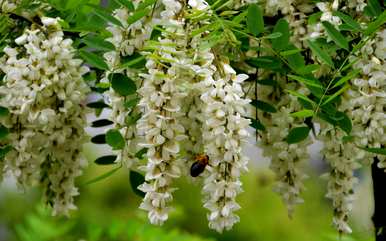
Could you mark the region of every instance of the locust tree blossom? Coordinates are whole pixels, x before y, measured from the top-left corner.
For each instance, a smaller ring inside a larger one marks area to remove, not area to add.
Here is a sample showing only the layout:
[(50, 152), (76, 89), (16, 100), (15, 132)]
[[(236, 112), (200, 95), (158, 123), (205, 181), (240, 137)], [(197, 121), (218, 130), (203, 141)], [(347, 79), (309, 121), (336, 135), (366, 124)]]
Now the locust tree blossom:
[(328, 174), (323, 175), (328, 178), (327, 192), (326, 197), (330, 198), (334, 209), (333, 214), (333, 224), (340, 233), (351, 233), (352, 231), (348, 223), (348, 219), (349, 215), (352, 210), (354, 189), (354, 186), (358, 181), (353, 172), (360, 167), (359, 161), (361, 161), (365, 156), (365, 152), (360, 150), (352, 143), (344, 142), (343, 138), (345, 135), (342, 130), (322, 124), (321, 129), (322, 130), (318, 137), (323, 141), (324, 145), (322, 152), (325, 158), (330, 165), (330, 170)]
[(339, 0), (335, 0), (332, 2), (319, 2), (315, 4), (318, 8), (322, 13), (322, 14), (319, 21), (315, 24), (311, 25), (309, 25), (310, 30), (309, 28), (310, 35), (308, 36), (312, 39), (315, 39), (322, 36), (325, 36), (325, 31), (323, 26), (322, 23), (324, 21), (331, 23), (331, 24), (336, 27), (343, 23), (339, 17), (334, 15), (333, 12), (338, 10), (339, 8)]
[[(374, 39), (368, 41), (356, 55), (351, 57), (351, 61), (356, 61), (353, 65), (359, 72), (358, 76), (351, 80), (351, 87), (342, 97), (342, 102), (339, 109), (345, 112), (352, 121), (352, 130), (350, 134), (353, 138), (353, 142), (344, 141), (345, 134), (341, 130), (331, 127), (326, 126), (322, 122), (320, 137), (324, 144), (323, 154), (330, 165), (331, 169), (328, 175), (328, 192), (326, 196), (333, 200), (334, 214), (333, 223), (339, 232), (350, 233), (351, 229), (348, 223), (348, 216), (352, 209), (353, 194), (354, 186), (357, 180), (354, 176), (354, 170), (360, 167), (360, 163), (365, 164), (371, 163), (376, 155), (357, 148), (359, 147), (372, 147), (379, 148), (386, 143), (385, 135), (386, 121), (386, 115), (383, 110), (386, 105), (385, 99), (386, 83), (385, 61), (386, 57), (386, 31), (381, 29), (376, 35)], [(385, 168), (384, 157), (379, 155), (379, 168)]]
[[(360, 146), (367, 147), (379, 148), (386, 144), (386, 113), (385, 113), (386, 99), (386, 29), (381, 29), (376, 34), (375, 38), (367, 42), (356, 56), (352, 57), (352, 61), (356, 61), (352, 67), (360, 71), (358, 76), (351, 80), (352, 88), (345, 93), (342, 103), (342, 108), (345, 109), (352, 120), (353, 128), (351, 135), (355, 137), (355, 143)], [(379, 167), (386, 167), (384, 156), (378, 155), (380, 160)], [(368, 163), (371, 162), (375, 155), (367, 153), (368, 157), (364, 160)]]
[(249, 77), (244, 74), (237, 75), (231, 66), (227, 62), (222, 62), (217, 66), (212, 68), (213, 76), (207, 76), (202, 83), (205, 90), (200, 97), (204, 101), (203, 112), (205, 119), (203, 126), (203, 140), (205, 152), (210, 158), (209, 165), (209, 175), (205, 178), (203, 190), (205, 196), (204, 203), (204, 207), (211, 211), (208, 215), (209, 223), (209, 227), (221, 233), (224, 229), (228, 230), (240, 219), (235, 213), (240, 207), (236, 201), (237, 195), (242, 191), (240, 178), (240, 174), (247, 170), (247, 164), (248, 158), (242, 154), (242, 146), (243, 142), (248, 135), (247, 128), (249, 124), (249, 120), (244, 118), (249, 100), (243, 98), (244, 94), (240, 84)]
[(21, 2), (21, 0), (0, 0), (0, 10), (5, 13), (14, 11)]
[[(211, 49), (203, 46), (208, 43), (203, 38), (206, 32), (203, 33), (194, 35), (187, 43), (186, 49), (185, 51), (186, 57), (183, 64), (183, 68), (185, 83), (180, 87), (184, 89), (186, 96), (182, 101), (181, 110), (185, 114), (180, 117), (180, 121), (186, 130), (187, 138), (182, 144), (183, 151), (185, 155), (185, 166), (190, 166), (195, 160), (196, 154), (205, 154), (202, 137), (202, 123), (206, 120), (202, 110), (203, 106), (203, 102), (200, 97), (203, 91), (202, 84), (202, 80), (211, 77), (214, 71), (211, 69), (214, 58), (213, 53), (209, 50)], [(189, 12), (193, 14), (199, 13), (202, 16), (211, 16), (212, 13), (207, 2), (203, 0), (190, 0), (184, 12)], [(204, 20), (192, 21), (186, 20), (185, 31), (188, 36), (194, 31), (205, 25), (211, 23), (204, 18)], [(185, 168), (186, 174), (190, 169)], [(206, 172), (202, 175), (205, 176)]]
[(367, 4), (365, 0), (346, 0), (345, 2), (347, 7), (351, 9), (353, 9), (357, 12), (363, 12), (363, 11)]
[[(132, 56), (136, 52), (141, 51), (144, 45), (145, 41), (149, 39), (153, 28), (153, 21), (149, 16), (145, 16), (132, 24), (128, 24), (128, 18), (132, 15), (127, 8), (123, 7), (115, 10), (113, 16), (120, 21), (122, 26), (112, 24), (106, 29), (113, 35), (106, 39), (114, 45), (115, 49), (116, 50), (105, 53), (104, 56), (109, 66), (110, 71), (106, 71), (105, 78), (100, 81), (103, 82), (109, 82), (108, 76), (114, 73), (122, 73), (132, 80), (138, 85), (142, 81), (139, 76), (140, 72), (132, 68), (121, 68), (122, 63), (121, 58)], [(110, 105), (112, 109), (110, 118), (114, 123), (114, 128), (120, 131), (125, 140), (125, 145), (122, 150), (119, 151), (117, 158), (117, 162), (123, 162), (127, 167), (131, 167), (136, 161), (135, 153), (138, 151), (138, 143), (140, 139), (134, 122), (127, 118), (132, 118), (130, 114), (137, 113), (139, 114), (139, 108), (135, 105), (129, 108), (125, 104), (130, 101), (136, 102), (136, 97), (130, 96), (131, 97), (121, 95), (111, 88), (106, 93)], [(133, 1), (134, 7), (138, 7), (140, 1)]]
[[(286, 140), (290, 130), (294, 128), (304, 126), (304, 119), (292, 117), (290, 114), (302, 109), (302, 107), (295, 97), (288, 94), (279, 93), (273, 88), (269, 86), (260, 86), (258, 92), (259, 100), (269, 103), (274, 103), (278, 110), (273, 113), (264, 113), (262, 110), (257, 113), (259, 119), (266, 129), (260, 135), (259, 145), (263, 150), (263, 155), (271, 159), (270, 169), (275, 173), (277, 181), (275, 185), (274, 190), (279, 193), (284, 203), (286, 204), (289, 216), (292, 216), (294, 209), (297, 204), (304, 203), (300, 195), (304, 189), (303, 181), (307, 176), (303, 170), (304, 163), (309, 159), (309, 154), (307, 148), (311, 143), (310, 137), (298, 143), (289, 144)], [(303, 87), (299, 87), (297, 83), (287, 83), (284, 79), (278, 82), (286, 88), (306, 95), (309, 91)]]
[(143, 86), (139, 89), (139, 93), (142, 97), (139, 104), (143, 109), (143, 113), (142, 118), (138, 121), (137, 128), (145, 134), (142, 146), (148, 148), (147, 153), (147, 165), (142, 167), (145, 172), (145, 183), (138, 188), (146, 193), (140, 208), (148, 211), (148, 216), (151, 223), (156, 224), (161, 224), (167, 220), (170, 209), (170, 203), (173, 199), (172, 192), (176, 189), (172, 187), (172, 180), (180, 176), (180, 157), (178, 157), (180, 150), (180, 142), (186, 138), (185, 133), (185, 129), (178, 120), (181, 114), (181, 100), (186, 94), (178, 88), (184, 79), (181, 70), (184, 64), (186, 41), (186, 36), (184, 28), (184, 20), (178, 18), (178, 14), (182, 11), (183, 6), (179, 1), (171, 0), (162, 1), (164, 9), (161, 13), (161, 18), (160, 23), (165, 29), (160, 38), (158, 49), (148, 56), (146, 67), (149, 73), (141, 75), (144, 79)]
[(0, 62), (0, 68), (5, 74), (0, 92), (3, 97), (0, 101), (0, 105), (7, 108), (10, 113), (8, 118), (2, 119), (2, 124), (9, 129), (8, 144), (12, 146), (12, 150), (4, 157), (4, 171), (12, 172), (16, 178), (19, 185), (23, 187), (38, 185), (44, 186), (44, 198), (53, 208), (53, 214), (67, 214), (72, 209), (76, 208), (73, 203), (74, 196), (78, 195), (77, 189), (74, 185), (75, 178), (81, 174), (83, 167), (87, 164), (81, 155), (82, 144), (88, 140), (84, 130), (86, 125), (85, 110), (83, 103), (89, 90), (82, 77), (88, 70), (87, 66), (83, 68), (81, 59), (75, 59), (71, 39), (65, 39), (56, 19), (43, 17), (42, 19), (43, 26), (33, 25), (14, 41), (18, 45), (13, 48), (7, 46), (4, 50), (5, 54)]

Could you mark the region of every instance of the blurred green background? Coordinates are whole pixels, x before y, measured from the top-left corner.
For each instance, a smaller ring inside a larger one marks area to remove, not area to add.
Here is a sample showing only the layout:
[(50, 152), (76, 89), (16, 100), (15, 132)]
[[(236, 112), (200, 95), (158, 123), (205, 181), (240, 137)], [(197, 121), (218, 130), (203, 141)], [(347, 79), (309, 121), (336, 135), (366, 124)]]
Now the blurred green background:
[[(108, 178), (96, 183), (80, 186), (80, 195), (76, 200), (79, 210), (72, 213), (71, 218), (59, 217), (52, 217), (49, 211), (41, 205), (39, 190), (27, 190), (23, 192), (17, 191), (11, 184), (3, 184), (0, 190), (0, 241), (109, 241), (115, 240), (124, 241), (128, 240), (139, 241), (198, 241), (202, 240), (235, 241), (310, 241), (351, 240), (371, 241), (373, 232), (370, 221), (372, 197), (371, 192), (371, 181), (367, 170), (362, 170), (359, 174), (361, 182), (356, 188), (357, 200), (354, 204), (354, 210), (352, 218), (353, 235), (340, 237), (331, 226), (332, 210), (328, 199), (324, 198), (326, 182), (319, 178), (320, 173), (316, 173), (315, 169), (309, 168), (310, 177), (306, 182), (307, 189), (303, 196), (306, 202), (299, 206), (296, 210), (292, 220), (288, 218), (285, 208), (278, 195), (272, 192), (273, 174), (266, 168), (251, 167), (250, 172), (243, 177), (244, 191), (238, 199), (242, 208), (238, 213), (242, 220), (232, 230), (219, 234), (207, 228), (206, 212), (202, 206), (199, 182), (193, 182), (191, 178), (181, 178), (177, 185), (179, 189), (175, 192), (174, 209), (167, 223), (161, 227), (156, 227), (148, 224), (146, 213), (138, 209), (141, 199), (132, 192), (129, 182), (129, 173), (126, 169), (122, 168)], [(84, 175), (79, 180), (80, 185), (114, 167), (98, 166), (91, 162)], [(94, 149), (87, 148), (86, 158), (93, 160), (97, 154)]]

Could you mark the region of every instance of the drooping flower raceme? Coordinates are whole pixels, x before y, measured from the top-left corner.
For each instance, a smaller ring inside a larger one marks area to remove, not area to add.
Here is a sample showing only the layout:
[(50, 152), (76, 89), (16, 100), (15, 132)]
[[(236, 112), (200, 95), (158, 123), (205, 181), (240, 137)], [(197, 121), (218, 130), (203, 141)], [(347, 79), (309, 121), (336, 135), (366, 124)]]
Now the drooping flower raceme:
[[(145, 16), (129, 26), (128, 21), (130, 14), (127, 8), (122, 7), (114, 11), (114, 17), (118, 19), (121, 22), (122, 26), (118, 26), (113, 24), (106, 29), (113, 35), (106, 40), (114, 44), (115, 50), (105, 53), (104, 56), (111, 70), (106, 72), (105, 77), (101, 82), (108, 82), (108, 75), (112, 74), (112, 72), (126, 75), (138, 85), (141, 80), (139, 76), (140, 72), (132, 68), (122, 68), (121, 58), (130, 56), (142, 49), (145, 41), (149, 39), (151, 34), (153, 20), (147, 16)], [(135, 102), (135, 97), (133, 96), (129, 97), (121, 95), (111, 88), (106, 94), (112, 110), (110, 119), (114, 122), (114, 128), (120, 131), (125, 140), (125, 145), (122, 150), (119, 151), (117, 158), (117, 162), (123, 162), (127, 167), (131, 167), (136, 160), (135, 154), (138, 150), (139, 135), (136, 130), (135, 123), (131, 123), (134, 122), (127, 119), (139, 112), (139, 108), (134, 104), (130, 107), (125, 106), (127, 102), (131, 101)], [(140, 1), (135, 1), (133, 2), (136, 8)]]
[(0, 10), (5, 13), (14, 11), (21, 2), (21, 0), (0, 0)]
[[(182, 144), (183, 151), (185, 154), (185, 161), (184, 165), (188, 167), (195, 161), (195, 156), (198, 154), (204, 154), (205, 152), (202, 139), (202, 123), (206, 120), (202, 110), (203, 106), (203, 102), (200, 97), (203, 90), (202, 85), (202, 80), (212, 76), (213, 72), (212, 65), (214, 57), (209, 48), (202, 48), (207, 43), (202, 37), (207, 33), (196, 34), (190, 38), (192, 32), (211, 22), (202, 17), (205, 20), (198, 20), (190, 19), (186, 21), (185, 29), (188, 37), (189, 35), (187, 46), (185, 53), (187, 57), (185, 59), (183, 64), (184, 68), (184, 77), (185, 81), (182, 87), (187, 95), (183, 100), (182, 105), (182, 111), (185, 115), (181, 116), (180, 120), (185, 129), (188, 138)], [(211, 16), (211, 12), (208, 3), (202, 0), (189, 0), (185, 11), (194, 14), (199, 14), (202, 16)], [(188, 172), (188, 168), (183, 169)]]
[[(277, 92), (271, 86), (260, 86), (258, 94), (260, 100), (269, 103), (274, 103), (277, 108), (276, 112), (269, 114), (262, 111), (258, 111), (258, 117), (266, 129), (261, 135), (259, 142), (259, 146), (263, 149), (263, 155), (271, 159), (271, 163), (270, 167), (276, 175), (277, 183), (273, 189), (280, 194), (284, 203), (286, 204), (289, 216), (292, 216), (294, 209), (297, 204), (303, 203), (303, 199), (300, 196), (304, 189), (303, 180), (307, 177), (302, 170), (304, 163), (309, 160), (309, 156), (307, 148), (311, 143), (310, 136), (301, 142), (289, 144), (286, 140), (290, 130), (294, 128), (304, 126), (304, 120), (290, 116), (290, 114), (302, 109), (302, 107), (296, 98), (288, 94), (281, 93), (280, 96), (276, 96)], [(309, 91), (303, 87), (299, 87), (297, 83), (287, 83), (284, 81), (279, 81), (280, 84), (285, 86), (285, 88), (307, 95)]]
[[(345, 112), (352, 122), (352, 130), (350, 134), (353, 138), (353, 142), (343, 141), (345, 134), (341, 130), (326, 126), (322, 123), (321, 127), (322, 131), (320, 135), (324, 145), (323, 153), (331, 168), (328, 178), (328, 190), (327, 197), (333, 200), (334, 214), (333, 224), (339, 232), (350, 233), (351, 229), (348, 223), (348, 216), (352, 209), (354, 184), (358, 181), (354, 176), (354, 170), (360, 167), (360, 163), (368, 164), (372, 163), (373, 159), (376, 155), (357, 148), (359, 147), (370, 147), (379, 148), (386, 143), (385, 135), (386, 129), (386, 115), (384, 111), (386, 104), (385, 100), (386, 82), (385, 62), (386, 56), (386, 30), (380, 30), (374, 39), (370, 40), (359, 52), (356, 56), (351, 56), (351, 61), (356, 61), (353, 65), (355, 69), (359, 70), (359, 76), (351, 80), (351, 88), (342, 95), (342, 102), (338, 110)], [(379, 168), (385, 168), (384, 157), (379, 155)]]
[[(386, 145), (386, 113), (385, 113), (386, 99), (386, 30), (381, 28), (377, 33), (374, 39), (370, 40), (361, 50), (357, 56), (352, 57), (352, 61), (358, 60), (353, 67), (360, 71), (359, 76), (351, 80), (352, 88), (343, 95), (342, 108), (345, 109), (352, 120), (353, 128), (351, 135), (355, 137), (355, 142), (358, 146), (365, 147), (379, 148)], [(380, 160), (379, 167), (386, 168), (385, 157), (381, 155), (377, 155)], [(372, 162), (374, 155), (370, 153), (367, 153), (368, 158), (364, 159), (367, 163)]]
[(222, 62), (216, 67), (212, 66), (213, 76), (208, 76), (202, 82), (204, 91), (201, 96), (203, 103), (203, 113), (205, 120), (203, 124), (203, 140), (205, 152), (210, 158), (208, 171), (209, 175), (205, 178), (203, 190), (205, 196), (204, 203), (204, 207), (211, 211), (208, 215), (209, 223), (209, 227), (221, 233), (224, 229), (228, 230), (240, 219), (235, 213), (240, 207), (236, 201), (237, 195), (242, 191), (240, 179), (240, 174), (247, 170), (247, 157), (242, 154), (242, 146), (243, 142), (248, 135), (247, 128), (249, 124), (249, 120), (244, 118), (249, 100), (243, 98), (244, 94), (240, 84), (249, 77), (244, 74), (236, 75), (236, 73), (228, 63)]
[(4, 48), (5, 55), (0, 62), (1, 71), (5, 73), (4, 85), (0, 87), (0, 93), (3, 97), (0, 101), (0, 105), (7, 108), (10, 113), (8, 118), (2, 120), (2, 124), (10, 130), (8, 140), (13, 149), (4, 158), (4, 172), (9, 171), (13, 173), (19, 185), (25, 187), (38, 184), (44, 187), (44, 194), (46, 202), (53, 206), (53, 214), (68, 214), (69, 210), (76, 208), (73, 203), (73, 197), (78, 194), (77, 189), (74, 185), (75, 178), (81, 174), (83, 167), (87, 164), (81, 155), (82, 144), (88, 141), (84, 129), (86, 125), (85, 110), (83, 103), (89, 90), (82, 77), (89, 69), (82, 66), (82, 61), (74, 58), (74, 51), (71, 39), (65, 39), (56, 19), (42, 17), (43, 26), (32, 25), (24, 34), (15, 40), (17, 46), (13, 48), (9, 47)]
[(326, 196), (332, 200), (334, 211), (333, 224), (340, 233), (351, 233), (352, 231), (348, 223), (348, 216), (352, 209), (353, 196), (354, 192), (353, 189), (358, 180), (354, 175), (354, 170), (360, 167), (358, 161), (365, 157), (365, 152), (359, 149), (352, 143), (344, 143), (343, 138), (345, 135), (342, 130), (322, 124), (321, 129), (322, 130), (319, 136), (322, 141), (323, 141), (324, 145), (322, 152), (324, 154), (325, 158), (330, 165), (330, 172), (325, 175), (328, 179), (327, 193)]
[(143, 85), (138, 91), (142, 98), (139, 104), (143, 109), (143, 113), (142, 118), (138, 121), (137, 128), (145, 134), (142, 146), (148, 148), (147, 155), (147, 165), (141, 168), (146, 172), (145, 179), (147, 181), (138, 188), (146, 193), (140, 208), (148, 211), (148, 216), (151, 223), (156, 224), (161, 224), (167, 220), (174, 189), (172, 186), (172, 180), (180, 176), (180, 160), (178, 156), (180, 150), (180, 146), (179, 142), (186, 138), (184, 128), (179, 122), (179, 118), (181, 114), (181, 100), (185, 96), (184, 92), (179, 89), (179, 85), (184, 82), (182, 70), (185, 56), (186, 36), (183, 19), (179, 19), (178, 15), (182, 9), (182, 5), (179, 1), (169, 0), (161, 1), (165, 8), (161, 13), (161, 18), (160, 25), (166, 28), (159, 39), (159, 43), (158, 49), (149, 55), (146, 65), (148, 73), (141, 76), (145, 79)]

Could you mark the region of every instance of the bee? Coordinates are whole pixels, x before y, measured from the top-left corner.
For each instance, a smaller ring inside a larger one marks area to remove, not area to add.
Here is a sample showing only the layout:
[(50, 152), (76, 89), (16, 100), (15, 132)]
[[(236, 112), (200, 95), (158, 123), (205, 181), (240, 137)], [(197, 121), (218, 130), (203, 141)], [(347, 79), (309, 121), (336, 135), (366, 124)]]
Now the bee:
[(196, 155), (195, 160), (195, 161), (192, 165), (190, 169), (190, 174), (192, 177), (196, 177), (200, 175), (205, 169), (209, 162), (209, 156), (204, 154), (203, 154)]

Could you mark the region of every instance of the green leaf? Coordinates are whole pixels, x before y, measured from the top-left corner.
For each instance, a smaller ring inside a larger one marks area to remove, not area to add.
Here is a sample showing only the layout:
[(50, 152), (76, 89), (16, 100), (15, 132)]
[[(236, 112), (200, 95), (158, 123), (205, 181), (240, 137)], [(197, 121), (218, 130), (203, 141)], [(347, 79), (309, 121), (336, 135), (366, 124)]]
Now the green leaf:
[(313, 41), (307, 40), (307, 42), (310, 48), (315, 55), (323, 62), (329, 66), (333, 68), (334, 68), (334, 64), (330, 56), (324, 51), (321, 48), (317, 43)]
[(140, 2), (137, 9), (140, 10), (152, 5), (153, 5), (158, 1), (156, 0), (144, 0), (140, 1)]
[(306, 85), (322, 89), (324, 89), (319, 80), (312, 77), (305, 77), (293, 75), (289, 74), (288, 77)]
[(6, 138), (9, 133), (9, 129), (2, 125), (0, 125), (0, 140)]
[(123, 6), (124, 7), (126, 7), (129, 11), (133, 11), (135, 8), (132, 2), (133, 1), (125, 0), (113, 0), (117, 3)]
[(0, 148), (0, 159), (4, 158), (6, 154), (12, 150), (13, 149), (11, 145), (7, 145), (7, 146)]
[(258, 109), (262, 110), (262, 111), (270, 113), (274, 113), (277, 112), (276, 108), (270, 104), (266, 102), (259, 100), (252, 100), (251, 104)]
[(115, 150), (119, 150), (124, 148), (125, 144), (125, 140), (119, 131), (119, 130), (114, 129), (110, 129), (106, 134), (106, 143), (112, 147), (114, 151)]
[(9, 114), (9, 110), (7, 108), (0, 106), (0, 117), (7, 117)]
[(65, 4), (65, 8), (63, 9), (67, 10), (74, 9), (78, 7), (82, 4), (84, 3), (84, 1), (74, 0), (66, 0), (68, 1), (63, 1)]
[(377, 0), (368, 0), (367, 3), (366, 7), (364, 8), (364, 12), (369, 16), (376, 17), (378, 16), (383, 12), (381, 11), (382, 7), (379, 3), (381, 1)]
[(79, 49), (79, 55), (88, 63), (92, 66), (99, 69), (104, 70), (108, 70), (109, 68), (107, 64), (105, 63), (104, 58), (94, 53), (85, 51), (86, 50), (81, 49), (80, 51)]
[(116, 92), (122, 96), (125, 96), (130, 95), (136, 93), (136, 86), (133, 80), (132, 80), (124, 74), (120, 73), (114, 73), (110, 75), (109, 78), (111, 81), (111, 85), (115, 92)]
[(273, 56), (260, 56), (262, 57), (252, 58), (251, 58), (245, 61), (252, 66), (257, 68), (261, 68), (273, 70), (278, 70), (282, 68), (282, 65), (281, 60)]
[(130, 25), (136, 22), (141, 19), (145, 16), (149, 14), (151, 10), (152, 9), (147, 8), (137, 11), (135, 11), (133, 15), (129, 16), (127, 20), (127, 23)]
[(347, 50), (349, 49), (348, 41), (346, 39), (332, 24), (326, 21), (323, 21), (322, 24), (326, 31), (328, 35), (338, 46)]
[(102, 127), (110, 125), (114, 123), (113, 121), (106, 119), (99, 119), (101, 120), (97, 120), (91, 123), (91, 127), (98, 128), (98, 127)]
[(109, 177), (121, 168), (123, 166), (119, 166), (115, 168), (102, 174), (103, 175), (97, 176), (97, 177), (85, 182), (83, 185), (88, 185), (93, 184), (97, 182), (101, 181)]
[(355, 29), (354, 29), (349, 25), (345, 23), (343, 23), (339, 25), (338, 28), (339, 31), (344, 31), (355, 32), (359, 32)]
[(251, 122), (250, 126), (257, 130), (265, 131), (266, 129), (264, 125), (258, 120), (254, 119), (251, 119)]
[(359, 23), (358, 23), (350, 16), (338, 11), (334, 11), (333, 14), (341, 19), (349, 26), (353, 29), (357, 30), (358, 31), (362, 31), (362, 29)]
[(106, 89), (106, 90), (110, 88), (110, 83), (102, 82), (100, 82), (96, 84), (95, 87), (102, 89)]
[(346, 82), (353, 78), (361, 72), (359, 69), (355, 69), (355, 70), (351, 72), (347, 75), (343, 77), (337, 82), (336, 82), (332, 88), (334, 88), (344, 84), (346, 84)]
[(275, 32), (273, 33), (272, 33), (268, 35), (262, 37), (262, 39), (276, 39), (282, 36), (283, 34), (279, 32)]
[(130, 181), (131, 187), (134, 193), (139, 196), (143, 198), (145, 195), (145, 193), (138, 189), (138, 186), (144, 183), (145, 181), (145, 179), (143, 175), (137, 172), (131, 170), (130, 173)]
[(351, 133), (352, 127), (352, 123), (350, 118), (343, 112), (337, 112), (335, 116), (335, 118), (340, 118), (337, 121), (337, 126), (339, 127), (349, 135)]
[(127, 116), (125, 120), (126, 125), (129, 126), (136, 124), (136, 122), (140, 119), (142, 115), (141, 113), (136, 113), (138, 114), (132, 114)]
[(99, 165), (106, 165), (115, 164), (115, 159), (116, 161), (117, 157), (116, 155), (107, 155), (105, 156), (104, 156), (97, 158), (94, 162)]
[(86, 37), (82, 39), (82, 42), (86, 44), (88, 46), (92, 48), (97, 49), (103, 51), (115, 51), (115, 46), (111, 43), (98, 36), (92, 35), (87, 35)]
[(302, 118), (310, 117), (314, 115), (314, 111), (312, 110), (305, 109), (303, 110), (292, 113), (291, 112), (291, 116), (295, 117)]
[(107, 22), (109, 22), (113, 24), (118, 26), (123, 27), (122, 23), (116, 18), (111, 15), (112, 14), (108, 12), (101, 8), (93, 8), (94, 13), (99, 17)]
[(290, 35), (289, 26), (288, 22), (284, 19), (279, 19), (281, 20), (278, 20), (274, 28), (273, 32), (276, 33), (281, 33), (281, 36), (272, 40), (272, 46), (274, 49), (279, 51), (284, 50), (286, 49), (289, 43)]
[(298, 69), (299, 74), (304, 75), (308, 75), (317, 70), (320, 68), (320, 65), (316, 64), (308, 64), (310, 65), (306, 65)]
[(149, 148), (142, 148), (142, 149), (137, 152), (136, 154), (135, 152), (135, 157), (139, 159), (143, 159), (145, 154), (147, 153), (148, 149)]
[(309, 25), (314, 25), (320, 22), (320, 19), (323, 13), (320, 11), (315, 13), (314, 13), (308, 16), (307, 23)]
[(340, 95), (350, 87), (349, 85), (346, 85), (337, 91), (323, 102), (322, 105), (326, 105), (327, 104), (336, 98)]
[(280, 53), (281, 56), (287, 56), (299, 53), (303, 51), (302, 49), (292, 49), (288, 50), (282, 51)]
[(264, 22), (262, 10), (260, 8), (257, 4), (252, 4), (248, 6), (247, 21), (247, 27), (250, 32), (255, 36), (257, 36), (261, 33), (264, 32)]
[(352, 141), (354, 140), (354, 136), (348, 135), (343, 137), (342, 138), (343, 143), (353, 142)]
[[(288, 55), (284, 57), (286, 60), (288, 64), (288, 65), (291, 69), (292, 70), (298, 74), (301, 74), (301, 69), (303, 69), (305, 65), (305, 61), (304, 56), (300, 53), (293, 53), (295, 54)], [(296, 46), (290, 45), (288, 50), (293, 49), (298, 49), (295, 47)]]
[(315, 108), (316, 104), (314, 105), (308, 101), (305, 100), (299, 97), (297, 99), (299, 103), (300, 103), (302, 107), (306, 109), (311, 110)]
[(95, 144), (106, 144), (106, 140), (105, 136), (106, 138), (105, 134), (101, 134), (97, 135), (91, 138), (91, 142)]
[(124, 104), (125, 108), (130, 109), (136, 106), (137, 106), (138, 102), (139, 104), (140, 98), (134, 98), (130, 100), (127, 100)]
[(364, 150), (375, 154), (386, 155), (386, 148), (371, 148), (363, 147), (359, 147), (359, 148)]
[(386, 23), (386, 9), (382, 14), (377, 17), (374, 21), (368, 24), (368, 26), (364, 32), (365, 35), (369, 36), (371, 35), (379, 29), (382, 25)]
[(350, 62), (346, 64), (341, 68), (341, 72), (343, 72), (350, 68), (355, 64), (361, 60), (362, 59), (358, 57), (354, 57), (353, 55), (353, 59), (349, 61)]
[(287, 92), (294, 96), (295, 96), (307, 102), (308, 103), (309, 103), (313, 106), (317, 104), (312, 100), (306, 96), (304, 95), (291, 90), (284, 90)]
[(122, 58), (121, 63), (122, 63), (120, 67), (121, 68), (140, 68), (145, 66), (146, 60), (145, 56), (139, 55), (141, 54), (134, 53), (133, 55)]
[(306, 139), (309, 135), (309, 133), (311, 129), (308, 127), (298, 127), (291, 129), (286, 139), (286, 140), (288, 144), (292, 144), (300, 142)]
[(89, 72), (84, 75), (83, 76), (84, 80), (88, 82), (95, 81), (96, 81), (97, 78), (96, 73), (95, 71), (91, 71)]
[(96, 102), (92, 102), (87, 104), (87, 107), (97, 109), (109, 108), (110, 106), (106, 104), (102, 101), (98, 101)]

